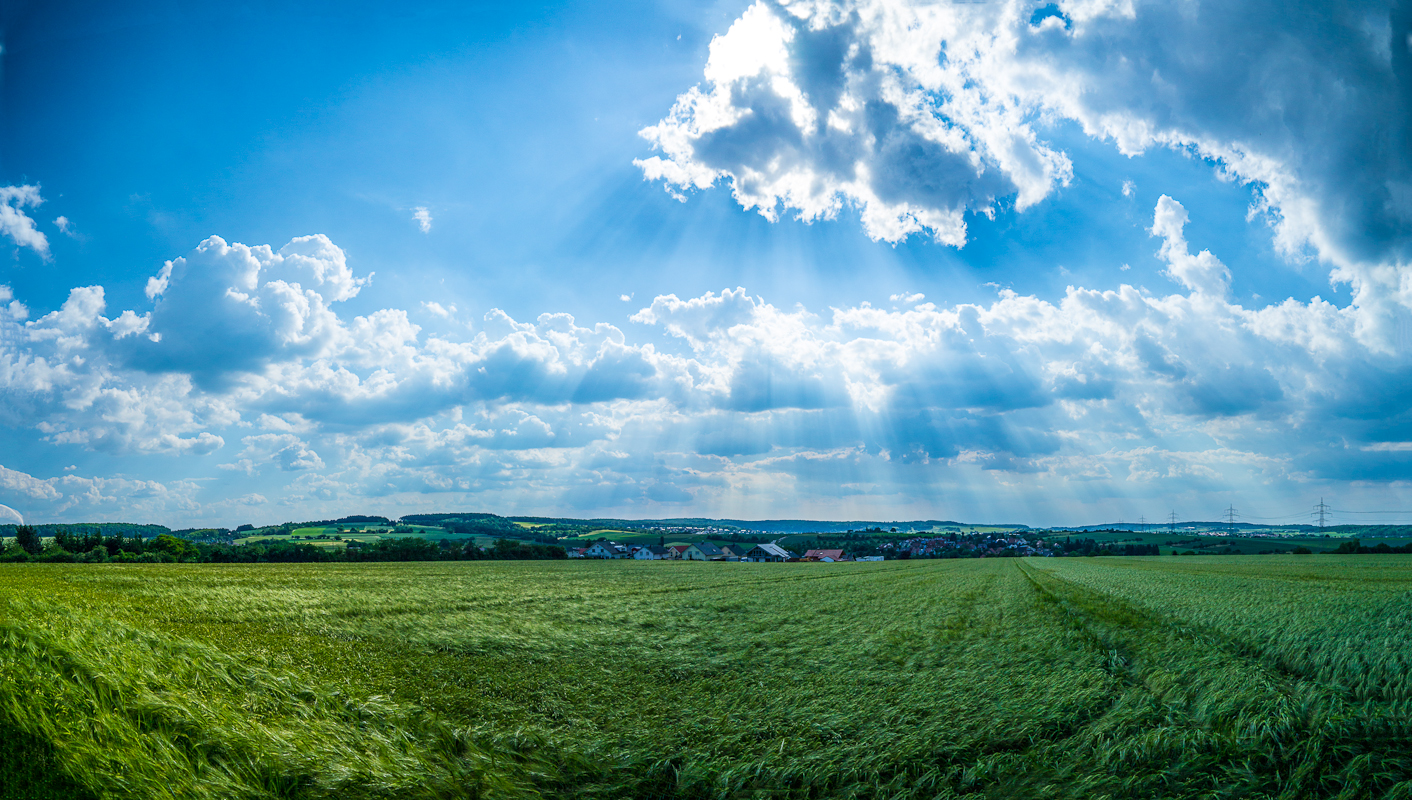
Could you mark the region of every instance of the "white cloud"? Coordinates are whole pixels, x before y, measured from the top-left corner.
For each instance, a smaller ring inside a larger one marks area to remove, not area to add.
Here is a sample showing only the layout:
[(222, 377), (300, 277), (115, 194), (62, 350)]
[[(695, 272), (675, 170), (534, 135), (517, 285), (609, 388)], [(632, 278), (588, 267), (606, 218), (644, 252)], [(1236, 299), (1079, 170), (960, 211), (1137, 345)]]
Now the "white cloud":
[[(716, 509), (740, 514), (784, 496), (817, 508), (922, 506), (939, 490), (1005, 498), (1010, 486), (1072, 497), (1071, 481), (1085, 481), (1085, 492), (1179, 493), (1206, 486), (1297, 486), (1356, 476), (1368, 486), (1398, 480), (1407, 470), (1409, 355), (1380, 349), (1362, 332), (1381, 310), (1292, 300), (1253, 311), (1230, 299), (1225, 265), (1186, 241), (1187, 209), (1165, 195), (1154, 207), (1151, 231), (1174, 288), (1163, 296), (1125, 285), (1102, 290), (1073, 287), (1053, 303), (1003, 289), (992, 303), (939, 306), (902, 291), (897, 309), (848, 304), (818, 312), (774, 305), (739, 288), (690, 298), (660, 295), (634, 315), (631, 332), (554, 313), (523, 322), (492, 310), (472, 336), (428, 335), (399, 308), (349, 316), (322, 293), (348, 297), (360, 285), (327, 240), (308, 243), (321, 263), (311, 264), (262, 248), (210, 240), (160, 273), (152, 307), (109, 316), (103, 287), (78, 287), (61, 308), (37, 318), (0, 316), (0, 420), (55, 443), (129, 455), (210, 455), (232, 439), (242, 448), (220, 457), (222, 490), (323, 513), (355, 500), (365, 508), (460, 502), (503, 509)], [(9, 471), (0, 500), (40, 519), (129, 507), (189, 518), (248, 511), (197, 502), (197, 485), (35, 478)], [(231, 363), (227, 343), (200, 335), (210, 317), (245, 350)]]
[(432, 226), (432, 216), (428, 208), (424, 206), (419, 206), (414, 208), (414, 212), (413, 219), (417, 222), (419, 229), (422, 233), (429, 233)]
[(1227, 267), (1208, 251), (1204, 250), (1194, 256), (1189, 253), (1183, 230), (1189, 218), (1185, 208), (1167, 195), (1162, 195), (1159, 199), (1154, 216), (1154, 223), (1149, 232), (1164, 239), (1160, 253), (1161, 257), (1169, 263), (1168, 276), (1194, 292), (1221, 297), (1227, 293), (1231, 277)]
[(47, 521), (91, 520), (132, 514), (143, 520), (169, 518), (179, 515), (191, 517), (198, 516), (201, 510), (195, 499), (198, 488), (194, 482), (178, 481), (169, 483), (121, 478), (88, 478), (70, 474), (42, 480), (29, 474), (0, 466), (0, 500), (6, 504), (1, 507), (18, 517), (22, 514), (32, 522)]
[(1132, 197), (1135, 192), (1135, 183), (1131, 180), (1125, 179), (1122, 184), (1121, 190), (1123, 197)]
[(965, 242), (965, 212), (992, 212), (1010, 197), (1021, 212), (1071, 180), (1070, 160), (1041, 138), (1053, 123), (1067, 119), (1132, 156), (1154, 147), (1174, 147), (1216, 161), (1220, 174), (1250, 184), (1275, 230), (1277, 245), (1294, 256), (1307, 247), (1334, 264), (1370, 307), (1378, 295), (1398, 295), (1404, 306), (1412, 303), (1399, 276), (1412, 259), (1412, 165), (1406, 104), (1405, 59), (1387, 46), (1408, 36), (1409, 18), (1381, 3), (1244, 3), (1239, 14), (1215, 2), (1060, 2), (1057, 14), (1037, 15), (1033, 3), (912, 3), (906, 0), (760, 1), (712, 42), (702, 85), (683, 92), (665, 119), (641, 132), (661, 154), (637, 161), (646, 176), (677, 192), (728, 181), (740, 205), (776, 220), (782, 208), (807, 221), (834, 217), (846, 204), (857, 208), (868, 236), (893, 242), (922, 231), (957, 247)]
[(237, 456), (235, 462), (220, 465), (221, 469), (241, 471), (251, 475), (257, 473), (263, 465), (273, 465), (284, 471), (296, 471), (325, 468), (325, 464), (318, 454), (296, 435), (285, 433), (271, 433), (244, 437), (241, 442), (246, 446)]
[(70, 220), (66, 217), (61, 215), (54, 220), (53, 224), (64, 234), (72, 237), (76, 235), (73, 230)]
[(232, 373), (264, 369), (267, 363), (316, 356), (335, 345), (342, 329), (329, 304), (353, 298), (372, 277), (356, 278), (348, 267), (343, 251), (321, 235), (298, 237), (275, 253), (269, 246), (248, 247), (211, 236), (189, 255), (167, 263), (147, 284), (147, 295), (156, 300), (153, 310), (143, 317), (142, 337), (134, 337), (122, 353), (131, 364), (153, 372), (185, 372), (204, 384), (229, 380)]
[(33, 219), (23, 212), (22, 208), (38, 206), (44, 202), (40, 194), (39, 187), (31, 185), (17, 186), (0, 186), (0, 231), (21, 247), (29, 247), (42, 256), (47, 257), (49, 253), (49, 245), (46, 237), (36, 227)]
[(30, 499), (45, 500), (52, 500), (57, 499), (62, 496), (50, 483), (33, 478), (29, 474), (9, 469), (0, 464), (0, 490), (11, 496), (16, 496)]
[[(922, 231), (958, 247), (966, 240), (965, 212), (993, 213), (1000, 198), (1012, 195), (1017, 208), (1026, 209), (1071, 178), (1069, 159), (1040, 140), (1032, 128), (1033, 111), (1002, 88), (979, 81), (993, 55), (1013, 47), (991, 6), (950, 4), (913, 8), (890, 3), (773, 5), (757, 1), (722, 35), (713, 40), (704, 74), (709, 86), (682, 93), (667, 118), (641, 132), (663, 155), (635, 161), (649, 180), (663, 180), (672, 191), (707, 188), (724, 177), (740, 203), (774, 221), (786, 209), (805, 221), (833, 218), (846, 204), (856, 206), (870, 238), (895, 242)], [(946, 58), (941, 58), (943, 40), (951, 44)]]
[(455, 315), (456, 311), (456, 307), (453, 303), (448, 306), (443, 306), (439, 303), (434, 301), (425, 301), (421, 304), (427, 311), (441, 318), (449, 319)]

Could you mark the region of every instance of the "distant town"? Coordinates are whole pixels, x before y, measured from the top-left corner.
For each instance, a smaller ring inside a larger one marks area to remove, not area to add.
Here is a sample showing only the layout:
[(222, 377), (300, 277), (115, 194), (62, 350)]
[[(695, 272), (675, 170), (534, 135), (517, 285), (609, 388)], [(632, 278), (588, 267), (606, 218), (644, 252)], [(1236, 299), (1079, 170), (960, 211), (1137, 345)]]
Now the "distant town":
[(405, 515), (399, 519), (365, 515), (273, 525), (178, 529), (157, 525), (107, 522), (0, 526), (0, 561), (178, 561), (232, 563), (249, 562), (455, 560), (626, 559), (654, 561), (851, 562), (938, 558), (1213, 555), (1412, 552), (1412, 525), (1266, 526), (1236, 522), (1192, 522), (1162, 526), (1133, 523), (1039, 529), (1013, 524), (977, 524), (938, 520), (883, 522), (850, 521), (685, 519), (645, 520), (506, 517), (486, 513), (452, 512)]

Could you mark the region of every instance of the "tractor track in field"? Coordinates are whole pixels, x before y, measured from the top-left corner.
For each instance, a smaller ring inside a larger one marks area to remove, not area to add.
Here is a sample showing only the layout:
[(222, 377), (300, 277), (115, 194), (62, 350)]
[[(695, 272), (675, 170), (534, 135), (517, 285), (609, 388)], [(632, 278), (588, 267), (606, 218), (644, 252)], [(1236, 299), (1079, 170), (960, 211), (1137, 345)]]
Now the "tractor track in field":
[[(1253, 792), (1251, 796), (1291, 799), (1402, 796), (1412, 784), (1412, 761), (1402, 758), (1396, 771), (1375, 774), (1377, 789), (1367, 784), (1362, 766), (1369, 753), (1412, 748), (1412, 729), (1405, 704), (1356, 702), (1346, 688), (1323, 683), (1306, 674), (1280, 667), (1253, 645), (1217, 631), (1150, 611), (1019, 561), (1016, 566), (1035, 590), (1037, 601), (1056, 615), (1060, 623), (1077, 632), (1102, 659), (1103, 668), (1124, 692), (1111, 698), (1107, 709), (1071, 731), (1066, 739), (1101, 738), (1097, 730), (1131, 712), (1127, 710), (1145, 700), (1162, 707), (1167, 723), (1176, 722), (1196, 733), (1239, 742), (1270, 739), (1269, 750), (1276, 754), (1269, 765), (1277, 793)], [(1202, 696), (1201, 675), (1209, 672), (1214, 658), (1259, 680), (1264, 693), (1213, 711), (1214, 702)], [(1255, 713), (1261, 709), (1293, 712), (1281, 721), (1271, 722)], [(1212, 796), (1232, 797), (1248, 796), (1228, 786), (1211, 786)], [(1222, 764), (1232, 776), (1250, 765)], [(1397, 791), (1384, 796), (1389, 785)]]

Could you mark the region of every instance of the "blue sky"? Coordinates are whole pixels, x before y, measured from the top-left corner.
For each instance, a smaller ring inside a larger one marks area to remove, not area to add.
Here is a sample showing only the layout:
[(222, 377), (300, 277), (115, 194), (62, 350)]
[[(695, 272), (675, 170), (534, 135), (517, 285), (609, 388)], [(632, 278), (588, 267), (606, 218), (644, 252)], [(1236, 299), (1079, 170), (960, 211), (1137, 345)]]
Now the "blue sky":
[[(1208, 520), (1232, 502), (1248, 519), (1302, 521), (1321, 496), (1345, 512), (1410, 510), (1412, 250), (1412, 11), (1383, 5), (1067, 3), (941, 6), (883, 3), (422, 4), (246, 4), (237, 10), (176, 4), (18, 3), (0, 12), (0, 243), (0, 504), (31, 520), (127, 519), (198, 525), (450, 509), (574, 515), (990, 519), (1043, 525), (1166, 516)], [(1345, 519), (1409, 520), (1412, 514), (1345, 514)]]

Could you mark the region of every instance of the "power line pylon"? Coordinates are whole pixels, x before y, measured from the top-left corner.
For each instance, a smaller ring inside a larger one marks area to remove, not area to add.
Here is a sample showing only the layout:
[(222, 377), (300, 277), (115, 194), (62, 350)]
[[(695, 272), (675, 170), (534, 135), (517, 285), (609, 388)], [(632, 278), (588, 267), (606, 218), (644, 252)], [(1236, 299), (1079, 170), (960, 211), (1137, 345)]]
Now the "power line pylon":
[(1233, 535), (1235, 531), (1235, 519), (1238, 513), (1234, 508), (1232, 503), (1228, 508), (1225, 513), (1228, 525), (1228, 532)]
[(1140, 531), (1145, 532), (1146, 530), (1145, 515), (1140, 516), (1140, 521), (1139, 523)]
[(1169, 515), (1169, 519), (1168, 523), (1169, 527), (1169, 533), (1174, 533), (1175, 529), (1176, 519), (1175, 512), (1173, 509)]
[(1320, 503), (1314, 507), (1318, 518), (1318, 525), (1321, 531), (1325, 526), (1326, 514), (1329, 509), (1321, 497)]

